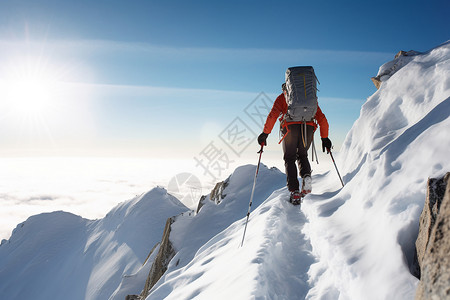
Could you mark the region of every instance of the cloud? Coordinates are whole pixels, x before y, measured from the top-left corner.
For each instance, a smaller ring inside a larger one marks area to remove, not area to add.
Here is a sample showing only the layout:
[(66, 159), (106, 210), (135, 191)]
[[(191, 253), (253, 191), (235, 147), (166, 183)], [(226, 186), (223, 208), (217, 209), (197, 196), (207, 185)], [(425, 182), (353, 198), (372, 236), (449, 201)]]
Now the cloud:
[(0, 53), (15, 53), (20, 52), (24, 49), (31, 51), (47, 52), (56, 54), (63, 53), (70, 55), (77, 54), (90, 56), (108, 53), (118, 53), (140, 55), (144, 55), (147, 57), (155, 57), (159, 60), (166, 58), (174, 60), (180, 59), (186, 61), (192, 60), (208, 62), (215, 61), (278, 62), (300, 59), (304, 60), (313, 61), (319, 60), (328, 62), (331, 61), (338, 62), (349, 61), (354, 62), (372, 60), (384, 60), (392, 57), (393, 53), (370, 51), (340, 50), (320, 49), (256, 48), (227, 48), (205, 47), (180, 47), (157, 45), (139, 42), (127, 42), (108, 40), (89, 40), (81, 39), (79, 40), (51, 40), (39, 41), (29, 40), (25, 41), (21, 40), (0, 40)]
[(88, 219), (102, 218), (111, 209), (119, 203), (128, 200), (157, 186), (166, 187), (172, 177), (181, 172), (195, 172), (193, 159), (185, 160), (175, 160), (126, 158), (121, 159), (117, 158), (0, 158), (0, 220), (0, 239), (8, 238), (15, 227), (32, 215), (48, 212), (62, 210), (76, 214)]
[(21, 202), (34, 202), (51, 201), (57, 201), (60, 197), (61, 196), (57, 196), (44, 194), (45, 195), (41, 195), (31, 196), (30, 198), (19, 201)]
[(368, 51), (336, 50), (320, 49), (294, 49), (272, 48), (225, 48), (203, 47), (172, 47), (133, 42), (121, 42), (101, 40), (87, 40), (79, 42), (62, 42), (61, 46), (79, 47), (85, 51), (101, 51), (103, 52), (112, 51), (142, 53), (149, 54), (158, 55), (158, 57), (164, 57), (190, 59), (215, 60), (225, 60), (266, 61), (277, 61), (281, 58), (284, 60), (301, 57), (308, 60), (315, 59), (333, 60), (337, 61), (348, 60), (354, 61), (365, 60), (372, 58), (384, 58), (387, 56), (391, 57), (392, 53)]

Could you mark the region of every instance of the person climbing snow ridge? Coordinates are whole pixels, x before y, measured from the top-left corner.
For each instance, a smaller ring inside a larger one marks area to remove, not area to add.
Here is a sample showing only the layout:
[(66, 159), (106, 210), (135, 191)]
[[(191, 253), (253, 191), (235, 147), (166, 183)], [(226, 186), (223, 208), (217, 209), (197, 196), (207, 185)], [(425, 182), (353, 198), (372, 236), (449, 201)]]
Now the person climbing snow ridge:
[[(313, 140), (313, 135), (318, 126), (320, 126), (320, 134), (322, 142), (322, 148), (323, 152), (330, 152), (332, 145), (331, 141), (328, 136), (329, 132), (329, 125), (325, 116), (318, 105), (316, 93), (317, 90), (316, 85), (317, 78), (312, 67), (293, 67), (286, 70), (286, 82), (282, 84), (282, 93), (277, 97), (271, 110), (267, 117), (262, 133), (259, 135), (257, 140), (260, 145), (267, 145), (267, 137), (271, 132), (278, 117), (280, 117), (280, 131), (283, 136), (281, 140), (284, 154), (285, 169), (287, 178), (287, 185), (290, 192), (290, 202), (294, 204), (300, 204), (303, 197), (312, 191), (311, 168), (308, 158), (307, 152)], [(297, 172), (296, 161), (300, 170), (299, 174), (302, 178), (302, 186), (300, 191)]]

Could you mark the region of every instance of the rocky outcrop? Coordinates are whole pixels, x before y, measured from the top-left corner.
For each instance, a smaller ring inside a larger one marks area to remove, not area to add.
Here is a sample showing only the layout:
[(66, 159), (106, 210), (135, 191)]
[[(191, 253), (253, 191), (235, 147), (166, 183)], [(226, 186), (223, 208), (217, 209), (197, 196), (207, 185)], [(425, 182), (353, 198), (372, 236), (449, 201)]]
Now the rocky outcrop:
[(371, 79), (377, 89), (379, 89), (381, 85), (381, 76), (377, 76), (375, 77), (371, 77)]
[[(169, 238), (171, 230), (171, 226), (176, 218), (172, 217), (167, 219), (165, 227), (160, 245), (159, 250), (153, 263), (147, 279), (145, 285), (144, 289), (139, 297), (141, 298), (129, 298), (132, 299), (144, 299), (148, 296), (151, 289), (163, 275), (167, 269), (169, 263), (176, 253), (174, 248)], [(138, 297), (134, 295), (130, 295), (130, 296)]]
[(139, 295), (127, 295), (125, 299), (126, 300), (142, 300), (143, 298)]
[(420, 225), (418, 238), (416, 242), (417, 257), (420, 268), (420, 282), (417, 289), (416, 300), (429, 299), (450, 299), (450, 217), (450, 173), (447, 173), (443, 178), (437, 179), (429, 179), (427, 195), (424, 208), (420, 218)]
[(207, 195), (204, 195), (200, 198), (196, 211), (197, 214), (200, 210), (204, 205), (204, 204), (207, 200)]
[[(209, 200), (214, 202), (219, 205), (226, 196), (227, 195), (223, 193), (226, 187), (228, 186), (229, 182), (229, 178), (224, 181), (217, 183), (211, 192), (209, 196)], [(208, 197), (206, 196), (202, 196), (199, 202), (196, 213), (197, 212), (198, 213), (204, 204)]]
[(380, 69), (376, 77), (372, 77), (371, 79), (377, 89), (379, 89), (382, 82), (387, 80), (391, 76), (405, 65), (411, 60), (411, 57), (421, 53), (413, 50), (408, 51), (404, 51), (400, 50), (395, 56), (394, 60), (383, 65)]

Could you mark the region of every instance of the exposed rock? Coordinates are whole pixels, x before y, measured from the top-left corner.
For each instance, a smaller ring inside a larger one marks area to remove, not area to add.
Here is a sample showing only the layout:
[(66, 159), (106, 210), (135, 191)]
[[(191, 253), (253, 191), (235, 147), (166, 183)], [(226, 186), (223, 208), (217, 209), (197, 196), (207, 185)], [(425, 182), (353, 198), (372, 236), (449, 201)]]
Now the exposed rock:
[(200, 199), (197, 207), (196, 213), (198, 213), (203, 206), (205, 202), (206, 200), (207, 202), (207, 195), (202, 195)]
[(450, 293), (450, 212), (450, 173), (447, 173), (443, 178), (437, 179), (429, 179), (428, 186), (427, 196), (424, 208), (420, 218), (420, 222), (419, 235), (416, 244), (418, 262), (420, 266), (421, 280), (417, 289), (416, 299), (450, 299)]
[(144, 266), (145, 264), (150, 257), (153, 253), (154, 251), (160, 243), (159, 242), (155, 244), (146, 258), (143, 264)]
[[(127, 295), (125, 299), (126, 300), (140, 300), (145, 299), (138, 295)], [(161, 243), (157, 242), (151, 250), (144, 262), (144, 265), (150, 257), (154, 251), (158, 246)]]
[(140, 300), (145, 299), (143, 298), (139, 295), (127, 295), (125, 299), (126, 300)]
[(169, 238), (171, 230), (171, 226), (176, 218), (172, 217), (167, 219), (161, 242), (161, 245), (157, 254), (155, 260), (152, 265), (149, 275), (146, 281), (144, 289), (140, 296), (143, 300), (148, 296), (150, 291), (152, 288), (162, 276), (166, 271), (169, 263), (176, 253), (174, 248)]
[(399, 51), (395, 56), (395, 59), (399, 58), (401, 56), (411, 56), (417, 54), (417, 52), (412, 50), (408, 51), (404, 51), (403, 50)]
[(377, 89), (379, 89), (381, 85), (381, 82), (380, 77), (382, 76), (377, 76), (375, 77), (371, 77), (371, 79)]
[(229, 179), (226, 180), (218, 183), (217, 183), (213, 190), (211, 191), (210, 196), (210, 200), (215, 202), (216, 204), (220, 204), (222, 201), (226, 196), (227, 195), (223, 193), (224, 189), (228, 186), (229, 182)]
[(380, 69), (376, 77), (371, 77), (371, 79), (377, 89), (381, 88), (380, 87), (382, 82), (390, 78), (393, 74), (399, 70), (405, 65), (412, 59), (411, 57), (422, 53), (413, 50), (407, 51), (400, 50), (395, 56), (394, 60), (384, 64)]
[[(209, 196), (209, 200), (213, 201), (217, 204), (220, 204), (222, 201), (226, 196), (227, 195), (223, 193), (226, 187), (228, 186), (229, 182), (229, 178), (224, 181), (217, 183), (211, 192)], [(202, 196), (199, 202), (197, 209), (197, 213), (199, 212), (201, 208), (207, 200), (207, 196)]]
[(428, 181), (427, 195), (422, 213), (420, 217), (420, 221), (419, 234), (416, 242), (416, 246), (418, 259), (420, 266), (424, 258), (427, 246), (429, 242), (431, 233), (436, 221), (444, 196), (445, 190), (447, 183), (443, 178), (437, 179), (431, 177)]

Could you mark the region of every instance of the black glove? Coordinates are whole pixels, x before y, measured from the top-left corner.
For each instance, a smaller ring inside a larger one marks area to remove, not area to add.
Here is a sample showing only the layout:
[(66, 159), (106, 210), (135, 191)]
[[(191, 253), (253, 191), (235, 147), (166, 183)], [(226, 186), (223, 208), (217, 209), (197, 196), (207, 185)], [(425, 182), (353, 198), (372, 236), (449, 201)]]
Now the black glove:
[(332, 145), (332, 144), (331, 140), (327, 137), (328, 138), (321, 138), (322, 142), (322, 149), (324, 153), (325, 151), (326, 148), (327, 150), (327, 154), (330, 153)]
[(266, 147), (267, 143), (266, 140), (268, 136), (268, 134), (267, 134), (263, 132), (264, 133), (262, 133), (259, 135), (257, 140), (260, 145), (265, 145)]

